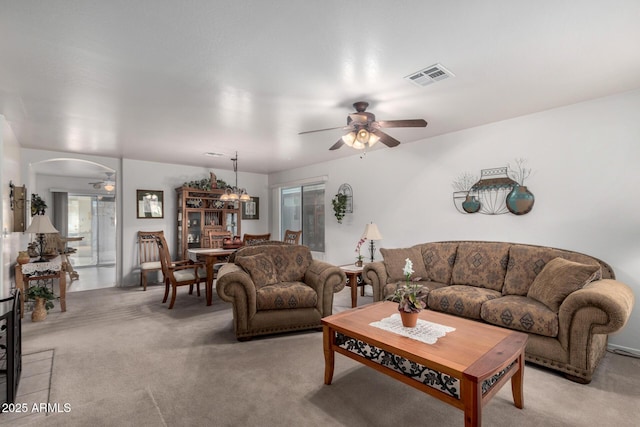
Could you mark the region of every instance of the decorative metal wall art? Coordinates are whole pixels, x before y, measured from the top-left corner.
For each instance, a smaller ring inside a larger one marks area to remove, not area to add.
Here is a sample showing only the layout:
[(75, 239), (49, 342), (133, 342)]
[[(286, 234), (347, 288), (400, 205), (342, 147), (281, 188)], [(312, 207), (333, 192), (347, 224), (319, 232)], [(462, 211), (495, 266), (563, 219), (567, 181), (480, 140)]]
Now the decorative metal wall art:
[(339, 187), (338, 193), (343, 194), (347, 197), (346, 202), (345, 212), (348, 213), (353, 213), (353, 192), (352, 188), (349, 184), (345, 183)]
[(453, 183), (454, 190), (453, 197), (454, 205), (459, 212), (465, 214), (478, 213), (490, 215), (496, 215), (510, 213), (517, 215), (523, 215), (529, 213), (532, 209), (535, 201), (535, 197), (524, 184), (525, 179), (530, 176), (531, 169), (524, 167), (525, 159), (516, 159), (514, 166), (509, 165), (502, 167), (481, 170), (481, 175), (478, 181), (475, 176), (468, 173), (461, 174)]

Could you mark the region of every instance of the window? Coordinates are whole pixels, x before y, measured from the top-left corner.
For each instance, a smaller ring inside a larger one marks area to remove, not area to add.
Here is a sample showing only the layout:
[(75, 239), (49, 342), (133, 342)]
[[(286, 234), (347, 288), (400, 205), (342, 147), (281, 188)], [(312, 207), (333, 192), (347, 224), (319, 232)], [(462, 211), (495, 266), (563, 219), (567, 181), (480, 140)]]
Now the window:
[(307, 246), (313, 251), (320, 252), (324, 252), (325, 248), (324, 211), (324, 200), (325, 188), (324, 184), (313, 184), (303, 186), (284, 188), (281, 189), (281, 233), (288, 229), (291, 230), (302, 230), (302, 244)]

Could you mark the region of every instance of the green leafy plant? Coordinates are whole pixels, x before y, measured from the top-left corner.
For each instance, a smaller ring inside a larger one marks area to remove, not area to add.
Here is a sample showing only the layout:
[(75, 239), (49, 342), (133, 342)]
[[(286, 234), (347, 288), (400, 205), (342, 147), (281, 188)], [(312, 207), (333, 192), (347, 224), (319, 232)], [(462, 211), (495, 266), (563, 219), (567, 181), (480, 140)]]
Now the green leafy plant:
[(38, 214), (45, 214), (45, 213), (47, 206), (46, 202), (37, 194), (32, 193), (31, 198), (31, 215), (34, 216)]
[(337, 193), (332, 200), (332, 204), (335, 216), (339, 224), (342, 224), (342, 220), (346, 214), (346, 210), (347, 196), (341, 193)]
[(26, 295), (30, 299), (41, 298), (45, 300), (45, 308), (48, 312), (48, 310), (54, 307), (54, 303), (52, 301), (56, 299), (54, 293), (48, 288), (44, 286), (32, 286), (28, 288)]
[(416, 313), (426, 308), (426, 301), (429, 292), (429, 288), (424, 286), (417, 282), (422, 278), (418, 277), (411, 280), (411, 276), (413, 273), (413, 265), (411, 260), (408, 257), (405, 261), (405, 266), (403, 270), (405, 277), (405, 283), (398, 286), (394, 294), (390, 295), (387, 299), (398, 303), (398, 310), (410, 313)]

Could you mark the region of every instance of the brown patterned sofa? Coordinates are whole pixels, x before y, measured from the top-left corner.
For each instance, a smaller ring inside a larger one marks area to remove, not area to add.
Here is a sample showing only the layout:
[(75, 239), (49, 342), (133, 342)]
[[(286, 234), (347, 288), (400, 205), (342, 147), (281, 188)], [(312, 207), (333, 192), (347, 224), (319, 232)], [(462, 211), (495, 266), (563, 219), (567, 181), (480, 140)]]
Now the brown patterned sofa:
[(253, 336), (300, 330), (322, 328), (321, 318), (332, 314), (333, 294), (343, 289), (346, 282), (346, 276), (340, 268), (318, 260), (313, 260), (309, 248), (301, 245), (281, 244), (266, 244), (255, 246), (249, 246), (239, 249), (231, 261), (220, 268), (217, 277), (216, 290), (221, 300), (233, 303), (234, 330), (238, 340), (246, 340)]
[(593, 373), (606, 351), (608, 335), (624, 327), (630, 315), (634, 302), (634, 295), (628, 286), (616, 280), (612, 268), (606, 263), (594, 257), (571, 251), (531, 245), (497, 242), (465, 241), (451, 241), (420, 244), (409, 248), (393, 249), (381, 249), (384, 261), (365, 264), (363, 276), (366, 283), (372, 285), (374, 301), (383, 300), (395, 290), (397, 283), (403, 280), (402, 270), (408, 257), (413, 261), (414, 271), (412, 278), (421, 278), (424, 285), (431, 289), (428, 299), (428, 308), (528, 333), (529, 337), (526, 348), (526, 360), (562, 372), (571, 380), (589, 384)]

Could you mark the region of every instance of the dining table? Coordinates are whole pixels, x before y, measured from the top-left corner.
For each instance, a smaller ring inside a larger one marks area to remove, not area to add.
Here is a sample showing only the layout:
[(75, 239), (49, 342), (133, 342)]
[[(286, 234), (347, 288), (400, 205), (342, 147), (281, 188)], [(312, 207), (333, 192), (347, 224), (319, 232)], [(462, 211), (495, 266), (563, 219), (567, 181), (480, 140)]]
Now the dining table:
[(207, 306), (212, 305), (214, 273), (214, 265), (226, 261), (230, 255), (237, 251), (237, 248), (232, 249), (210, 248), (189, 248), (187, 252), (190, 260), (194, 262), (205, 262), (207, 279), (205, 293)]

